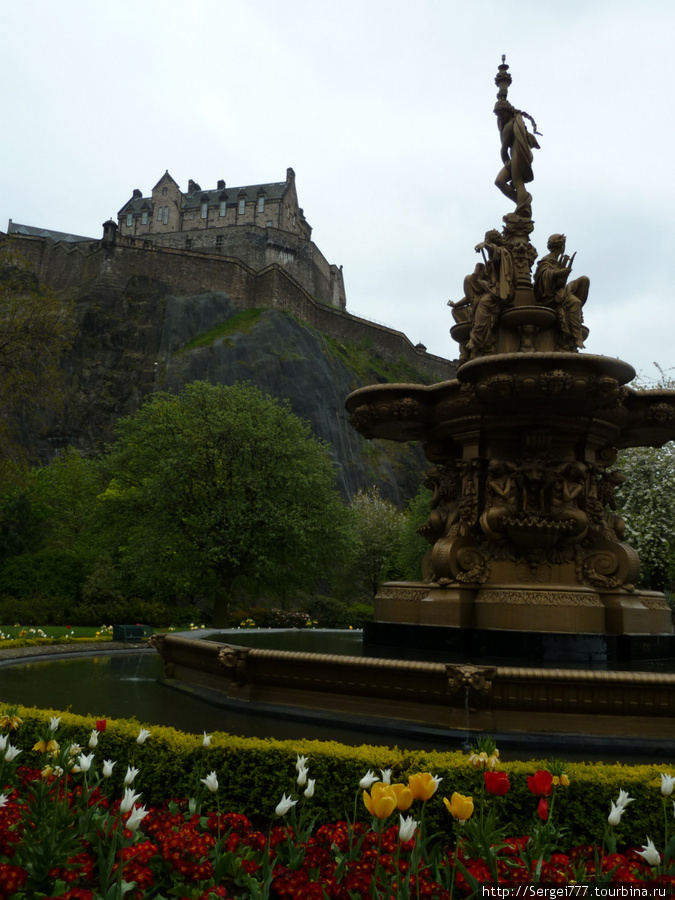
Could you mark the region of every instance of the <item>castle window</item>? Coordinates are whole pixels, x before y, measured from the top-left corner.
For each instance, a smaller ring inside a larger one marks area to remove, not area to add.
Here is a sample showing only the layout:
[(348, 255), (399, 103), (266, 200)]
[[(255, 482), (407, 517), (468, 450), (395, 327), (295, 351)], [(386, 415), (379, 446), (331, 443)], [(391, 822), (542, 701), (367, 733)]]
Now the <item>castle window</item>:
[(158, 212), (157, 221), (161, 223), (163, 215), (163, 207), (158, 207)]
[(264, 196), (260, 196), (259, 198), (258, 196), (258, 204), (257, 209), (258, 213), (260, 213), (264, 212), (265, 204), (265, 198)]
[(162, 195), (165, 196), (167, 195), (167, 187), (163, 187), (162, 190)]
[(201, 204), (201, 216), (202, 220), (207, 218), (208, 210), (208, 205), (206, 202)]
[(142, 213), (142, 225), (146, 225), (148, 220), (148, 213), (145, 209)]
[(223, 243), (223, 239), (222, 235), (218, 235), (216, 238), (216, 247), (219, 251), (221, 248)]
[(188, 250), (191, 248), (192, 244), (192, 239), (190, 238), (186, 238), (185, 241), (185, 249)]
[(243, 215), (245, 212), (245, 207), (246, 203), (245, 199), (241, 199), (239, 200), (239, 204), (238, 211), (239, 215)]
[(133, 213), (128, 213), (126, 223), (127, 227), (131, 227), (133, 224)]
[(169, 216), (169, 208), (167, 205), (164, 209), (164, 225), (168, 224)]
[(221, 217), (226, 215), (227, 208), (227, 204), (224, 200), (220, 202), (220, 208), (219, 212)]

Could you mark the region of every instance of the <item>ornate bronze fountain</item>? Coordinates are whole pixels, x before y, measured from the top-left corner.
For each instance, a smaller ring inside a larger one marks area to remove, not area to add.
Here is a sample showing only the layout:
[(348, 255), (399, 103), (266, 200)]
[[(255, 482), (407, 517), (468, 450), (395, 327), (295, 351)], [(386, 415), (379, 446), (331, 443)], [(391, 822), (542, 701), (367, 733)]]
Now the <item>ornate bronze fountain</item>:
[[(640, 559), (624, 540), (625, 524), (616, 511), (614, 491), (624, 478), (614, 466), (619, 448), (660, 445), (675, 438), (675, 391), (636, 391), (627, 386), (636, 373), (626, 362), (582, 352), (587, 333), (581, 312), (590, 292), (588, 277), (570, 278), (575, 255), (567, 256), (565, 235), (550, 235), (546, 253), (534, 267), (538, 254), (530, 239), (534, 227), (531, 194), (533, 149), (538, 149), (536, 123), (506, 99), (511, 78), (503, 57), (495, 80), (498, 89), (496, 106), (503, 166), (494, 183), (517, 207), (504, 217), (502, 231), (490, 230), (475, 249), (482, 259), (464, 281), (464, 298), (450, 303), (455, 323), (450, 332), (461, 348), (456, 380), (426, 386), (403, 384), (376, 385), (355, 391), (345, 401), (352, 425), (367, 438), (422, 441), (432, 466), (426, 477), (432, 492), (430, 517), (421, 530), (431, 546), (423, 562), (424, 583), (383, 584), (376, 599), (375, 618), (379, 623), (444, 626), (455, 629), (498, 630), (502, 638), (483, 634), (490, 646), (505, 645), (503, 633), (624, 636), (672, 634), (671, 612), (663, 594), (636, 589)], [(599, 658), (675, 655), (669, 641), (640, 640), (631, 648), (605, 640)], [(532, 641), (525, 641), (520, 656), (532, 653)], [(380, 627), (383, 642), (391, 641), (392, 631)], [(566, 640), (564, 653), (584, 642)], [(507, 644), (517, 649), (516, 634), (510, 634)]]
[[(377, 384), (354, 392), (345, 401), (353, 425), (367, 438), (422, 441), (432, 466), (425, 479), (432, 492), (430, 516), (421, 529), (430, 546), (423, 561), (423, 582), (382, 584), (375, 602), (375, 619), (364, 632), (365, 657), (259, 649), (197, 640), (187, 635), (157, 635), (156, 646), (166, 662), (166, 684), (239, 707), (280, 710), (283, 716), (321, 715), (328, 721), (342, 720), (397, 737), (410, 733), (432, 740), (457, 741), (471, 732), (490, 731), (502, 744), (530, 748), (536, 754), (569, 741), (597, 753), (675, 751), (675, 642), (670, 611), (663, 594), (638, 589), (639, 559), (624, 539), (625, 524), (616, 511), (614, 491), (624, 478), (614, 466), (618, 448), (660, 445), (675, 438), (675, 391), (635, 391), (627, 386), (636, 373), (628, 363), (582, 352), (586, 333), (581, 312), (589, 294), (589, 278), (570, 276), (575, 256), (565, 255), (565, 235), (554, 234), (533, 273), (538, 254), (532, 244), (532, 159), (537, 125), (506, 100), (511, 78), (503, 59), (496, 80), (502, 166), (495, 185), (517, 205), (500, 230), (489, 231), (476, 248), (482, 259), (464, 282), (464, 297), (451, 305), (455, 322), (450, 332), (461, 348), (457, 379), (433, 385)], [(654, 658), (668, 671), (629, 671)], [(417, 651), (438, 651), (434, 662)]]

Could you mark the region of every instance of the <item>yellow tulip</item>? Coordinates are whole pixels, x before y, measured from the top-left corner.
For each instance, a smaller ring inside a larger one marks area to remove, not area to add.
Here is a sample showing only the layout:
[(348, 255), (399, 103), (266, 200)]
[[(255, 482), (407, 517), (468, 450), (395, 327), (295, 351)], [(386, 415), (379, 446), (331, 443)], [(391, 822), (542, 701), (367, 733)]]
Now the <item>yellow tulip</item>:
[(409, 778), (408, 785), (412, 793), (415, 800), (427, 801), (433, 796), (437, 789), (439, 780), (435, 778), (428, 772), (412, 774)]
[(382, 782), (377, 782), (372, 785), (370, 794), (364, 790), (363, 797), (364, 803), (369, 813), (379, 819), (387, 818), (397, 807), (397, 795), (392, 786), (383, 784)]
[(394, 792), (396, 797), (396, 808), (402, 812), (409, 809), (413, 802), (413, 794), (409, 786), (402, 784), (394, 784), (390, 786)]
[(444, 804), (453, 817), (462, 821), (468, 820), (472, 816), (474, 809), (473, 799), (462, 795), (455, 791), (452, 796), (450, 802), (447, 798), (443, 798)]

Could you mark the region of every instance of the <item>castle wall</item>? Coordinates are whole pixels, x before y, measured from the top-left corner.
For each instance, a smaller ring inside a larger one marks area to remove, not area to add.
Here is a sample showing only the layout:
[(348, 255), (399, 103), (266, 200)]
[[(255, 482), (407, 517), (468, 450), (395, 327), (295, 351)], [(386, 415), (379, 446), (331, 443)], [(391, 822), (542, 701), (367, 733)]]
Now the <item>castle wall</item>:
[[(416, 349), (403, 333), (351, 315), (342, 309), (317, 302), (312, 295), (293, 275), (287, 259), (282, 266), (278, 260), (257, 270), (239, 259), (222, 255), (148, 244), (142, 247), (140, 238), (133, 246), (124, 241), (106, 249), (101, 240), (71, 245), (42, 238), (13, 235), (11, 243), (30, 264), (38, 278), (55, 289), (71, 291), (81, 296), (88, 293), (115, 290), (122, 292), (130, 279), (140, 276), (165, 284), (172, 294), (188, 296), (211, 291), (221, 291), (229, 295), (238, 309), (254, 308), (277, 309), (291, 313), (320, 331), (341, 342), (371, 346), (372, 350), (391, 362), (404, 360), (431, 379), (446, 380), (455, 377), (455, 367), (450, 361)], [(271, 250), (264, 244), (256, 251), (263, 260)], [(0, 234), (0, 243), (6, 236)]]

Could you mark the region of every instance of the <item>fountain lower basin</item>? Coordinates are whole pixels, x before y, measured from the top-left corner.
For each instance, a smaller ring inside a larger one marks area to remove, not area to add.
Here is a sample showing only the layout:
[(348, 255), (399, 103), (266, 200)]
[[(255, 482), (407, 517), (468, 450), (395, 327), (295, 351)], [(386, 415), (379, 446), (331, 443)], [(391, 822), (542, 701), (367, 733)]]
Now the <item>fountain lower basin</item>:
[(373, 731), (395, 733), (413, 729), (418, 735), (443, 733), (465, 739), (484, 732), (496, 736), (503, 746), (556, 747), (583, 743), (584, 748), (607, 749), (613, 756), (621, 751), (642, 754), (675, 750), (675, 671), (637, 671), (485, 664), (457, 660), (431, 661), (289, 651), (245, 646), (246, 636), (240, 633), (233, 644), (231, 633), (223, 642), (176, 635), (157, 635), (153, 643), (165, 662), (164, 684), (219, 698), (218, 702), (277, 710), (290, 716), (310, 713), (328, 721), (370, 721)]

